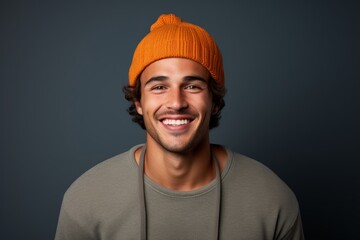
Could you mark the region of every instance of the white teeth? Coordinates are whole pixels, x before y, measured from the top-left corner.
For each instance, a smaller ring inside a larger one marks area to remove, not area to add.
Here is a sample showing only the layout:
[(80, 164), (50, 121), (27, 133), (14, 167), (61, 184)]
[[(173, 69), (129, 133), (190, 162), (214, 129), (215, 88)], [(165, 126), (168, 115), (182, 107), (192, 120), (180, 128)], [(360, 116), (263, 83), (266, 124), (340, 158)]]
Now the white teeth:
[(174, 120), (170, 119), (167, 119), (163, 120), (163, 123), (167, 125), (179, 126), (180, 125), (188, 124), (190, 121), (185, 119), (181, 120)]

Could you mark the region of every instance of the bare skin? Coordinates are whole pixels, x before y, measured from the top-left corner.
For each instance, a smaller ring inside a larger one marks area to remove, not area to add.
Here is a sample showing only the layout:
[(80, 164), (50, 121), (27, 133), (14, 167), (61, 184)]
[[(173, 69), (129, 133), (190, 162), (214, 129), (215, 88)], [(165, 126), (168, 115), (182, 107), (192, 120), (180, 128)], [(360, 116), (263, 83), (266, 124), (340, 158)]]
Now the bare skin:
[[(145, 157), (145, 174), (151, 179), (158, 184), (166, 188), (173, 190), (185, 191), (189, 191), (197, 189), (202, 187), (210, 183), (215, 177), (215, 170), (213, 165), (207, 170), (212, 173), (210, 176), (197, 183), (189, 183), (192, 181), (187, 181), (185, 175), (183, 179), (174, 176), (180, 175), (175, 173), (173, 177), (172, 174), (167, 174), (166, 173), (167, 177), (159, 177), (156, 175), (162, 175), (156, 169), (152, 170), (148, 168), (150, 167), (148, 163), (149, 161), (147, 157)], [(213, 152), (216, 156), (219, 166), (221, 173), (226, 165), (227, 159), (227, 154), (225, 149), (220, 146), (213, 146)], [(135, 159), (138, 165), (142, 148), (140, 146), (135, 152)], [(161, 181), (160, 178), (165, 178)], [(155, 171), (155, 174), (151, 173)]]
[[(197, 189), (211, 182), (215, 177), (215, 166), (211, 157), (211, 147), (209, 141), (209, 123), (211, 115), (217, 111), (213, 106), (211, 93), (208, 87), (209, 72), (200, 64), (191, 60), (180, 58), (166, 58), (150, 64), (143, 72), (140, 78), (141, 84), (141, 99), (135, 103), (139, 114), (143, 115), (146, 128), (146, 139), (147, 149), (145, 157), (145, 174), (158, 184), (170, 189), (185, 191)], [(226, 151), (219, 147), (214, 147), (213, 151), (219, 161), (219, 164), (222, 170), (226, 161)], [(140, 150), (136, 150), (135, 159), (139, 161)]]

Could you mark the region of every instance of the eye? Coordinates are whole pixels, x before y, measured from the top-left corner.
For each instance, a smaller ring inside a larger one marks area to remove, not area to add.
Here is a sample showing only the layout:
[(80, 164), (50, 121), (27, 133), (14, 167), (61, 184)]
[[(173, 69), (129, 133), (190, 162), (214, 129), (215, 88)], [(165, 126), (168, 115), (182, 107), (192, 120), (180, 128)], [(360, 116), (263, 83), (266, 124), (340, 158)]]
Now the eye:
[(164, 88), (164, 86), (156, 86), (151, 89), (155, 90), (163, 90)]
[(151, 91), (158, 92), (160, 92), (166, 90), (166, 87), (162, 85), (156, 85), (152, 87), (151, 86)]
[(204, 88), (199, 85), (195, 84), (191, 84), (189, 85), (188, 85), (184, 88), (187, 90), (191, 92), (199, 92), (203, 90), (203, 89)]
[(198, 89), (199, 87), (195, 85), (190, 85), (186, 88), (191, 89)]

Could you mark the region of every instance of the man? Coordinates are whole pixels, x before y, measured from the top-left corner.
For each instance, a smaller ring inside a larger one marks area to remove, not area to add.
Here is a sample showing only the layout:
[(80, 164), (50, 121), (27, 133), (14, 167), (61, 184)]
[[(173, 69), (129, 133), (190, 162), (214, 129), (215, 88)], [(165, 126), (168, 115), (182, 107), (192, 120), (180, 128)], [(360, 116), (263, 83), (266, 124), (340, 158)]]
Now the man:
[(125, 96), (132, 103), (128, 110), (133, 120), (146, 130), (146, 144), (135, 146), (126, 152), (101, 163), (88, 171), (72, 184), (65, 194), (62, 206), (56, 236), (56, 240), (109, 239), (245, 239), (303, 239), (303, 234), (298, 203), (292, 191), (272, 172), (260, 163), (232, 151), (222, 146), (209, 143), (209, 130), (218, 125), (221, 111), (224, 105), (224, 76), (221, 53), (212, 37), (201, 27), (185, 22), (173, 14), (160, 16), (152, 26), (149, 34), (145, 36), (136, 48), (129, 72), (129, 85), (124, 88)]

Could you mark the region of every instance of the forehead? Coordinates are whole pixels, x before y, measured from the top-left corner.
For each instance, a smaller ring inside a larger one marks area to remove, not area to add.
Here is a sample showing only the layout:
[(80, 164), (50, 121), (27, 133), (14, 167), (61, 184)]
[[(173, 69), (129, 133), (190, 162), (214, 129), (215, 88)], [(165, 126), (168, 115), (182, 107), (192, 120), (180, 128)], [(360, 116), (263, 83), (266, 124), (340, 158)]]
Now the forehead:
[(147, 66), (142, 73), (140, 77), (141, 81), (148, 79), (155, 76), (163, 76), (171, 78), (174, 77), (174, 78), (178, 77), (180, 78), (188, 76), (198, 76), (203, 78), (208, 79), (210, 75), (209, 71), (203, 66), (199, 63), (189, 59), (183, 58), (166, 58), (154, 62)]

